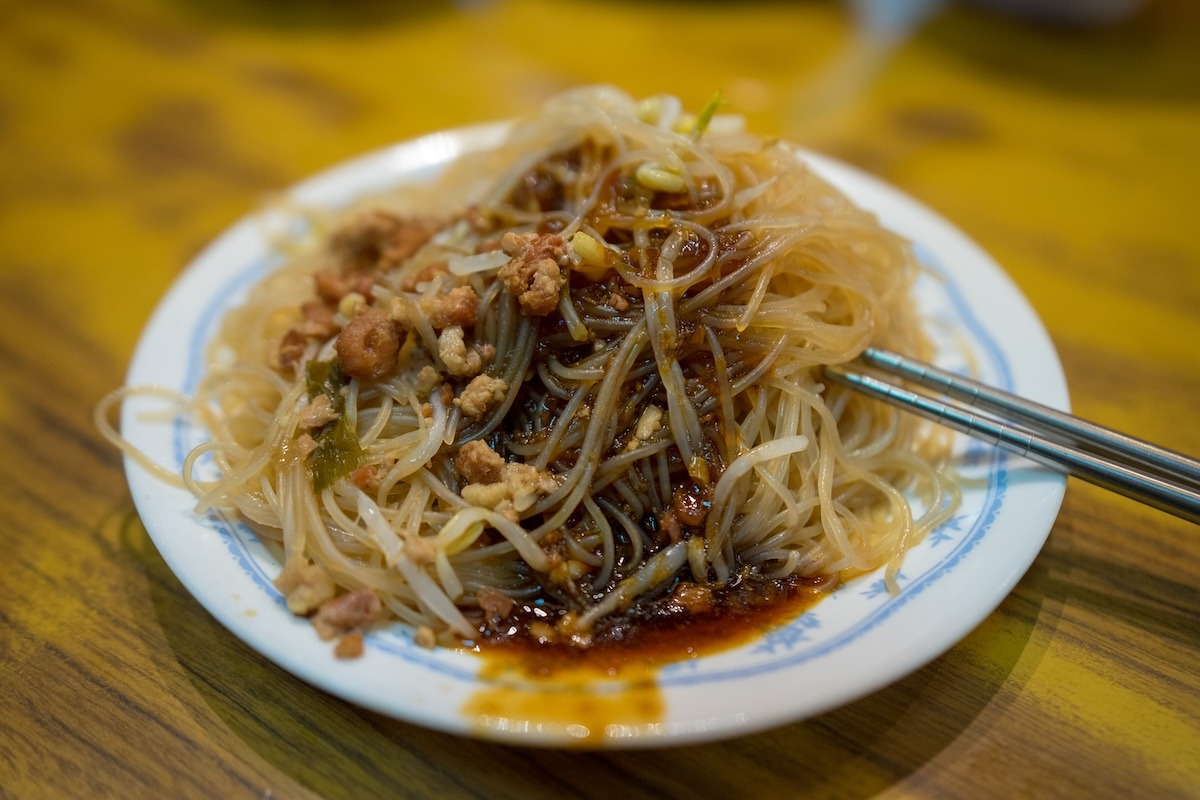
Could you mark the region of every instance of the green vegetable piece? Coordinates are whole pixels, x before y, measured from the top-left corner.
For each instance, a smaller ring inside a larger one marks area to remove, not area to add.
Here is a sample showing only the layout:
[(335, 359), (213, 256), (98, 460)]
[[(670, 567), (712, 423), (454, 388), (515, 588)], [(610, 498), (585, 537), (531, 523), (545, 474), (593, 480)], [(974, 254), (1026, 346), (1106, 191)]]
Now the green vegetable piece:
[(697, 118), (689, 134), (693, 140), (699, 140), (710, 124), (718, 109), (723, 104), (723, 95), (722, 91), (718, 89), (712, 96)]
[(306, 367), (306, 386), (307, 396), (310, 401), (321, 394), (328, 394), (335, 405), (335, 409), (340, 413), (342, 404), (340, 389), (346, 384), (339, 363), (335, 360), (328, 361), (308, 361)]
[(316, 447), (309, 457), (309, 467), (314, 490), (320, 492), (362, 465), (366, 455), (359, 444), (357, 433), (344, 413), (344, 399), (341, 391), (346, 382), (339, 363), (335, 360), (320, 362), (311, 360), (306, 367), (306, 391), (310, 401), (323, 393), (329, 396), (337, 418), (327, 423), (314, 433)]
[(310, 456), (310, 471), (315, 491), (320, 492), (362, 465), (366, 455), (359, 444), (357, 433), (343, 413), (337, 419), (326, 424), (316, 436), (317, 446)]

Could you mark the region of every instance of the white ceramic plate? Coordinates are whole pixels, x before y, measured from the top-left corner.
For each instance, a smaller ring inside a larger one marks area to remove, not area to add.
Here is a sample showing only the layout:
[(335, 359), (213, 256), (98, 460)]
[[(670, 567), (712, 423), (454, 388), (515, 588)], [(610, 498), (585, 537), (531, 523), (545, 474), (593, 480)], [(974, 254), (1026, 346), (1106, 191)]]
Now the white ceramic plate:
[[(530, 683), (511, 676), (485, 677), (481, 658), (465, 652), (420, 649), (402, 625), (368, 635), (366, 653), (360, 660), (337, 661), (308, 623), (289, 614), (271, 583), (280, 565), (243, 525), (222, 515), (195, 516), (191, 495), (161, 484), (134, 463), (126, 464), (132, 495), (151, 536), (169, 566), (198, 601), (233, 633), (284, 669), (337, 696), (380, 712), (432, 728), (526, 744), (614, 747), (672, 744), (745, 734), (817, 714), (886, 686), (945, 652), (996, 608), (1038, 554), (1059, 507), (1066, 480), (1058, 475), (964, 439), (960, 444), (966, 471), (986, 479), (967, 492), (959, 514), (906, 555), (896, 596), (885, 591), (878, 573), (852, 581), (794, 620), (732, 650), (668, 665), (636, 685), (555, 680)], [(913, 199), (846, 165), (813, 154), (812, 166), (893, 229), (911, 238), (931, 274), (919, 284), (919, 298), (939, 340), (939, 364), (964, 369), (964, 344), (981, 379), (1058, 408), (1067, 409), (1065, 382), (1052, 344), (1028, 303), (996, 264), (964, 235)], [(128, 379), (130, 385), (163, 385), (191, 393), (202, 371), (204, 349), (220, 318), (280, 257), (270, 248), (263, 217), (243, 219), (195, 259), (158, 307), (139, 344)], [(461, 153), (490, 145), (502, 135), (502, 126), (486, 126), (436, 134), (361, 157), (304, 182), (290, 193), (301, 204), (334, 207), (402, 181), (425, 181)], [(155, 403), (131, 399), (121, 412), (124, 434), (161, 464), (176, 465), (205, 434), (184, 420), (149, 422), (142, 413)]]

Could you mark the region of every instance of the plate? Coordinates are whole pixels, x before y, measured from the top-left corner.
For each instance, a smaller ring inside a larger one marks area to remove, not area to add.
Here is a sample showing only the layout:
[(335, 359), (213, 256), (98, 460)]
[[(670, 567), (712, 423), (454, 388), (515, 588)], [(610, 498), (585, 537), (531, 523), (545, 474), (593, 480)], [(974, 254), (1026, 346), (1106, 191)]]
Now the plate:
[[(978, 480), (966, 491), (959, 513), (905, 556), (896, 595), (885, 590), (880, 572), (852, 580), (792, 621), (768, 629), (738, 647), (603, 681), (562, 675), (530, 681), (468, 651), (420, 648), (400, 624), (368, 634), (363, 658), (338, 661), (308, 623), (289, 614), (271, 582), (281, 565), (238, 520), (219, 514), (195, 515), (190, 494), (161, 483), (132, 461), (125, 464), (133, 498), (157, 549), (185, 587), (227, 629), (279, 666), (329, 693), (382, 713), (435, 729), (522, 744), (553, 746), (641, 747), (726, 738), (785, 724), (850, 702), (905, 676), (948, 650), (993, 611), (1019, 580), (1040, 550), (1061, 504), (1065, 477), (964, 438), (957, 445), (962, 470)], [(919, 259), (929, 268), (918, 285), (918, 299), (933, 327), (938, 363), (954, 371), (969, 368), (982, 380), (1065, 411), (1069, 405), (1061, 366), (1043, 326), (1023, 296), (999, 267), (961, 232), (913, 199), (862, 172), (818, 154), (803, 155), (812, 167), (914, 244)], [(270, 244), (281, 218), (265, 212), (237, 223), (194, 260), (158, 306), (141, 338), (128, 377), (129, 385), (160, 385), (191, 393), (202, 373), (206, 346), (225, 310), (238, 303), (246, 290), (282, 260)], [(506, 127), (498, 124), (438, 133), (369, 154), (318, 175), (290, 190), (290, 199), (305, 206), (336, 207), (399, 183), (426, 181), (461, 154), (499, 142)], [(124, 435), (159, 463), (175, 467), (206, 434), (181, 417), (165, 423), (154, 401), (135, 397), (121, 410)]]

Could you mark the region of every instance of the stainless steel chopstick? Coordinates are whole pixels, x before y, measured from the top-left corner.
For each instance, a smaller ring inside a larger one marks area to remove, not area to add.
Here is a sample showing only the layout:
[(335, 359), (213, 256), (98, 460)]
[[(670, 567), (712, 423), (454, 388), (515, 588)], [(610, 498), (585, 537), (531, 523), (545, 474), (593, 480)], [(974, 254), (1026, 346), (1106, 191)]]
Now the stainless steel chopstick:
[(1125, 462), (1133, 462), (1162, 477), (1180, 481), (1200, 490), (1200, 463), (1184, 455), (1009, 393), (963, 377), (931, 365), (880, 348), (868, 348), (860, 357), (864, 363), (884, 372), (904, 378), (989, 412), (1005, 415), (1049, 437)]
[[(1018, 406), (1017, 420), (989, 417), (952, 402), (944, 402), (845, 366), (827, 366), (824, 371), (829, 379), (1040, 463), (1069, 473), (1103, 487), (1195, 523), (1200, 523), (1200, 491), (1194, 483), (1200, 472), (1200, 462), (1172, 453), (1188, 478), (1181, 480), (1181, 473), (1161, 467), (1153, 457), (1149, 466), (1143, 456), (1133, 460), (1120, 454), (1138, 440), (964, 378), (936, 369), (936, 377), (919, 381), (937, 380), (936, 388), (948, 395), (973, 399), (976, 408), (1005, 413)], [(907, 358), (900, 374), (915, 381), (919, 380), (908, 372), (915, 367), (932, 376), (929, 366)], [(868, 363), (883, 355), (881, 369), (888, 369), (899, 356), (874, 349)], [(1062, 422), (1083, 422), (1083, 427), (1068, 425), (1064, 434)], [(1116, 434), (1117, 447), (1108, 437)], [(1078, 440), (1087, 439), (1087, 450)], [(1055, 412), (1043, 418), (1044, 411)]]

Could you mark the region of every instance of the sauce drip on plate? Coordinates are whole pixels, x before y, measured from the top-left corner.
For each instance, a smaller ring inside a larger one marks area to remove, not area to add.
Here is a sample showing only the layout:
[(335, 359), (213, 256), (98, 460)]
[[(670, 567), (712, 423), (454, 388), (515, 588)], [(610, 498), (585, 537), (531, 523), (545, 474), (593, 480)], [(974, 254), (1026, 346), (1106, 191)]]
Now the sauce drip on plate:
[(476, 642), (473, 649), (484, 661), (477, 679), (484, 685), (461, 709), (479, 732), (491, 738), (533, 734), (595, 748), (612, 739), (651, 735), (664, 724), (667, 708), (658, 681), (659, 670), (668, 664), (748, 644), (770, 628), (793, 620), (832, 588), (833, 582), (789, 578), (781, 580), (746, 579), (697, 599), (692, 584), (681, 583), (661, 599), (635, 612), (614, 615), (593, 631), (583, 647), (575, 636), (536, 636), (537, 631), (554, 630), (532, 605), (517, 608), (504, 628)]

